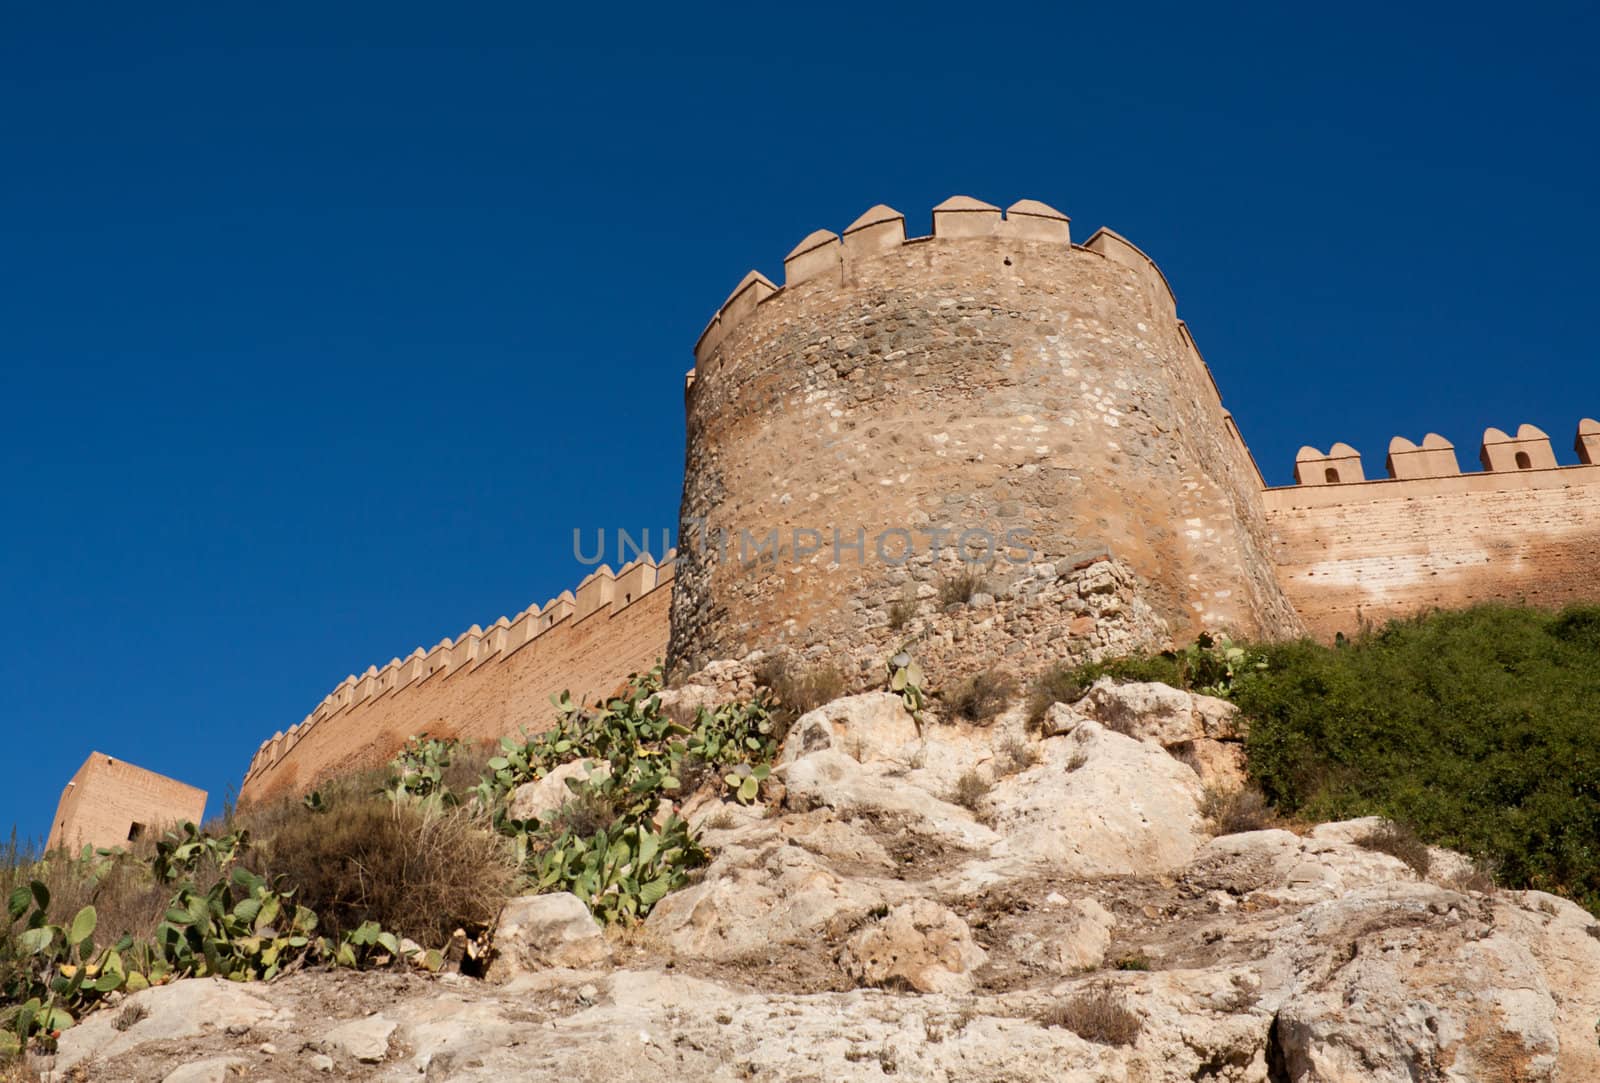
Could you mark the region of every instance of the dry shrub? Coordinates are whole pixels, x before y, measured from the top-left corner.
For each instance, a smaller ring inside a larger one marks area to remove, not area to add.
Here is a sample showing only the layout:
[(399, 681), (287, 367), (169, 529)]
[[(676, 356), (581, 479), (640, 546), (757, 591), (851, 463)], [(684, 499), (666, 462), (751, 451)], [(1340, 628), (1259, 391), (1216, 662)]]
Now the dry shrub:
[(1039, 1022), (1048, 1027), (1058, 1027), (1072, 1031), (1083, 1039), (1105, 1045), (1120, 1046), (1132, 1044), (1140, 1033), (1142, 1022), (1139, 1016), (1127, 1008), (1120, 997), (1110, 989), (1100, 989), (1052, 1006), (1040, 1015)]
[[(155, 852), (155, 837), (147, 837), (132, 844), (126, 853), (111, 857), (93, 856), (88, 861), (60, 849), (40, 856), (34, 848), (20, 845), (15, 838), (0, 846), (0, 899), (7, 899), (15, 888), (38, 879), (50, 893), (49, 922), (66, 926), (85, 905), (96, 907), (98, 923), (96, 941), (111, 944), (124, 935), (149, 937), (162, 920), (173, 889), (156, 883), (149, 866)], [(199, 876), (213, 870), (201, 869)]]
[(618, 818), (618, 809), (605, 795), (587, 790), (573, 796), (550, 816), (544, 832), (550, 838), (557, 838), (564, 832), (583, 838), (590, 838), (602, 830), (610, 828)]
[(1206, 788), (1200, 808), (1214, 835), (1221, 836), (1265, 829), (1273, 825), (1275, 818), (1263, 794), (1254, 785), (1236, 789)]
[(891, 630), (898, 631), (904, 628), (916, 616), (918, 603), (914, 592), (909, 591), (890, 604), (888, 611), (888, 625)]
[(1030, 742), (1016, 735), (1010, 735), (999, 747), (996, 752), (996, 769), (1003, 777), (1015, 774), (1037, 764), (1040, 758), (1038, 751)]
[(1057, 703), (1072, 703), (1082, 697), (1088, 688), (1081, 681), (1080, 672), (1077, 668), (1063, 664), (1057, 664), (1038, 675), (1030, 685), (1027, 722), (1030, 731), (1039, 731), (1050, 707)]
[(385, 929), (428, 946), (442, 946), (456, 927), (491, 923), (514, 885), (515, 867), (505, 842), (463, 810), (430, 813), (412, 802), (340, 796), (319, 813), (305, 809), (282, 820), (270, 837), (256, 840), (244, 862), (258, 873), (280, 880), (280, 887), (295, 890), (297, 900), (320, 915), (319, 931), (337, 936), (373, 919)]
[(1419, 877), (1425, 877), (1430, 867), (1431, 859), (1426, 845), (1410, 827), (1387, 820), (1383, 825), (1356, 839), (1357, 844), (1367, 849), (1388, 854), (1401, 860), (1415, 871)]
[(975, 812), (982, 800), (992, 788), (992, 784), (981, 774), (970, 769), (960, 776), (951, 797), (952, 802)]
[(40, 1077), (30, 1066), (27, 1060), (21, 1057), (11, 1058), (0, 1056), (0, 1083), (39, 1083)]
[[(1473, 859), (1470, 868), (1451, 878), (1451, 885), (1458, 890), (1492, 894), (1497, 890), (1494, 863), (1480, 859)], [(1591, 926), (1589, 930), (1593, 936), (1597, 927)]]
[(778, 702), (778, 709), (774, 711), (774, 718), (785, 728), (800, 716), (845, 695), (846, 682), (842, 673), (832, 666), (822, 665), (804, 668), (798, 666), (788, 656), (775, 654), (762, 660), (754, 674), (757, 684), (769, 690)]
[(976, 594), (989, 593), (985, 570), (976, 565), (967, 565), (960, 571), (945, 577), (938, 586), (941, 606), (947, 607), (952, 605), (969, 603)]
[(972, 676), (959, 683), (949, 697), (949, 702), (954, 713), (969, 721), (982, 724), (990, 723), (1004, 709), (1017, 691), (1016, 682), (1007, 672), (989, 668)]

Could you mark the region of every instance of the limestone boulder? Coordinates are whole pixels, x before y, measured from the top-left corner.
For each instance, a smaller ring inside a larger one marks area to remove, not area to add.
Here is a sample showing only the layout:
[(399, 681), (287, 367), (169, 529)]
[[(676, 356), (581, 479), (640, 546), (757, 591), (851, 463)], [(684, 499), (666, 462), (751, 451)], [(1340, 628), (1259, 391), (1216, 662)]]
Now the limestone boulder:
[(663, 712), (677, 724), (690, 725), (701, 709), (713, 709), (724, 704), (752, 698), (757, 691), (752, 666), (759, 656), (753, 655), (745, 660), (719, 660), (711, 662), (679, 683), (657, 693)]
[(121, 1010), (97, 1012), (62, 1034), (53, 1068), (66, 1074), (78, 1065), (91, 1061), (108, 1062), (145, 1043), (196, 1040), (209, 1033), (272, 1024), (277, 1014), (273, 1004), (257, 989), (215, 978), (182, 980), (148, 989), (127, 997)]
[(893, 766), (880, 762), (861, 763), (836, 749), (826, 748), (797, 758), (780, 769), (790, 805), (801, 809), (821, 807), (898, 818), (916, 833), (936, 837), (967, 850), (986, 850), (999, 840), (995, 831), (977, 821), (970, 811), (939, 798), (893, 773)]
[(329, 1030), (322, 1038), (320, 1044), (324, 1051), (343, 1055), (360, 1063), (372, 1064), (382, 1062), (389, 1055), (390, 1041), (399, 1024), (379, 1013), (369, 1016), (343, 1023)]
[(811, 940), (841, 931), (862, 915), (906, 896), (904, 887), (891, 880), (845, 875), (826, 859), (769, 831), (728, 840), (699, 882), (664, 897), (646, 919), (646, 928), (679, 955), (713, 959), (741, 958), (774, 945)]
[(902, 983), (921, 993), (952, 993), (969, 991), (973, 984), (972, 972), (985, 963), (988, 955), (973, 940), (970, 928), (958, 915), (929, 899), (917, 899), (894, 908), (882, 920), (868, 924), (851, 937), (841, 953), (840, 962), (846, 973), (860, 985), (881, 986)]
[(162, 1083), (226, 1083), (246, 1069), (248, 1063), (239, 1057), (224, 1056), (207, 1058), (180, 1066), (169, 1073), (163, 1078)]
[(1117, 732), (1168, 747), (1202, 738), (1217, 740), (1237, 740), (1241, 735), (1237, 726), (1238, 708), (1218, 698), (1194, 694), (1154, 682), (1119, 682), (1104, 676), (1072, 707), (1075, 711)]
[[(1294, 976), (1293, 986), (1278, 1005), (1272, 1040), (1286, 1079), (1335, 1082), (1348, 1080), (1405, 1083), (1421, 1078), (1457, 1081), (1558, 1079), (1562, 1047), (1559, 1004), (1529, 943), (1498, 928), (1493, 907), (1485, 901), (1419, 883), (1351, 892), (1303, 910), (1289, 931), (1284, 956)], [(1334, 964), (1341, 943), (1347, 956)]]
[(546, 819), (574, 796), (568, 780), (580, 783), (591, 776), (600, 778), (609, 777), (611, 764), (606, 761), (575, 760), (555, 768), (542, 778), (519, 786), (512, 794), (509, 803), (509, 814), (516, 819)]
[(887, 760), (908, 763), (915, 758), (923, 740), (917, 725), (899, 696), (882, 691), (844, 697), (803, 715), (792, 726), (780, 756), (780, 763), (790, 763), (810, 753), (830, 748), (863, 763), (875, 760)]
[(603, 965), (609, 961), (611, 948), (583, 901), (569, 892), (516, 897), (508, 901), (502, 910), (492, 938), (495, 952), (490, 975), (497, 980), (507, 980), (519, 974), (551, 967), (583, 968)]
[(1116, 924), (1115, 916), (1092, 897), (1068, 901), (1062, 908), (1058, 932), (1048, 946), (1048, 957), (1056, 970), (1065, 975), (1098, 969), (1103, 964)]
[(1198, 808), (1203, 793), (1197, 775), (1158, 747), (1112, 731), (1086, 718), (1069, 735), (1044, 740), (1042, 762), (996, 784), (987, 797), (990, 824), (1005, 840), (1011, 852), (1044, 863), (1055, 875), (1083, 877), (1158, 873), (1183, 867), (1192, 859), (1207, 836)]

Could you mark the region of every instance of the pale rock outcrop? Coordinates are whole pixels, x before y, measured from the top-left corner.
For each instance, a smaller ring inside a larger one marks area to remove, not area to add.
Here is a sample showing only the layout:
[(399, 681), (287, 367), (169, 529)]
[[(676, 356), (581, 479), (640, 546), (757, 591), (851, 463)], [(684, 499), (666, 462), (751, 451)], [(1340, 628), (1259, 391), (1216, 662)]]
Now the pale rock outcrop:
[(841, 875), (823, 858), (784, 839), (774, 828), (764, 827), (728, 843), (698, 883), (664, 897), (646, 920), (646, 928), (678, 954), (713, 959), (738, 958), (772, 945), (814, 939), (906, 894), (905, 887), (892, 880)]
[(331, 1053), (340, 1053), (360, 1063), (379, 1063), (388, 1057), (390, 1039), (398, 1027), (396, 1022), (379, 1013), (365, 1018), (353, 1020), (335, 1027), (322, 1036), (321, 1044), (324, 1050)]
[(1217, 740), (1236, 740), (1242, 737), (1237, 724), (1238, 708), (1224, 700), (1180, 690), (1160, 683), (1146, 682), (1119, 683), (1108, 677), (1101, 677), (1073, 707), (1075, 711), (1116, 731), (1141, 740), (1150, 740), (1167, 747), (1202, 738)]
[(1043, 761), (998, 783), (985, 801), (994, 829), (1004, 836), (1013, 854), (1039, 860), (1056, 875), (1078, 877), (1159, 873), (1184, 866), (1194, 855), (1205, 833), (1198, 809), (1203, 791), (1195, 773), (1156, 747), (1113, 732), (1085, 718), (1067, 736), (1043, 740)]
[(1115, 916), (1092, 897), (1068, 901), (1062, 910), (1059, 932), (1052, 942), (1044, 946), (1050, 960), (1061, 973), (1069, 975), (1098, 968), (1103, 964), (1116, 924)]
[(781, 763), (788, 764), (803, 756), (826, 749), (840, 752), (862, 763), (874, 760), (887, 760), (908, 763), (915, 758), (922, 743), (922, 735), (900, 696), (884, 692), (871, 692), (841, 698), (801, 716), (791, 728), (780, 758)]
[(1544, 975), (1528, 945), (1498, 931), (1493, 905), (1422, 883), (1363, 889), (1308, 908), (1298, 918), (1283, 954), (1293, 968), (1294, 980), (1278, 1007), (1273, 1037), (1276, 1054), (1292, 1080), (1404, 1083), (1423, 1077), (1455, 1081), (1556, 1079), (1560, 1043), (1556, 1021), (1559, 1011)]
[(968, 810), (939, 798), (887, 770), (882, 762), (864, 764), (835, 749), (825, 748), (797, 758), (780, 769), (790, 804), (795, 807), (826, 807), (841, 811), (854, 811), (901, 817), (919, 833), (936, 836), (962, 848), (982, 850), (999, 841), (996, 832), (978, 822)]
[(986, 953), (973, 942), (970, 928), (958, 915), (931, 900), (917, 899), (893, 908), (882, 920), (863, 927), (848, 940), (839, 958), (844, 971), (861, 985), (882, 986), (898, 981), (921, 993), (952, 993), (969, 991), (973, 983), (972, 973), (986, 961)]
[(225, 1056), (204, 1059), (181, 1066), (166, 1075), (161, 1083), (225, 1083), (239, 1071), (242, 1071), (247, 1062), (238, 1057)]
[(545, 819), (575, 797), (568, 780), (580, 783), (591, 777), (602, 779), (610, 776), (611, 767), (608, 761), (577, 760), (556, 767), (542, 778), (519, 786), (512, 794), (509, 801), (509, 815), (516, 820)]
[[(1382, 824), (1374, 819), (1210, 837), (1198, 813), (1201, 779), (1154, 741), (1124, 736), (1069, 706), (1050, 711), (1061, 734), (1032, 743), (1038, 763), (1000, 778), (972, 812), (942, 799), (948, 772), (965, 763), (986, 771), (1012, 732), (931, 726), (927, 759), (942, 757), (938, 772), (899, 760), (892, 738), (862, 762), (834, 743), (786, 757), (782, 808), (710, 807), (701, 819), (715, 860), (615, 949), (627, 968), (565, 969), (610, 943), (572, 895), (518, 900), (500, 924), (491, 983), (404, 968), (373, 974), (300, 972), (263, 986), (184, 980), (124, 998), (149, 1013), (118, 1031), (119, 1004), (68, 1030), (44, 1079), (116, 1078), (138, 1083), (201, 1083), (221, 1070), (260, 1079), (362, 1078), (463, 1083), (528, 1077), (647, 1083), (673, 1079), (995, 1079), (1081, 1083), (1384, 1083), (1600, 1080), (1600, 924), (1576, 905), (1538, 892), (1465, 890), (1471, 863), (1438, 849), (1427, 877), (1362, 842)], [(1115, 1046), (1075, 1034), (1062, 1007), (1105, 996), (1138, 1023), (1132, 1042)], [(1121, 701), (1166, 718), (1154, 731), (1182, 733), (1179, 697), (1143, 692)], [(364, 1048), (335, 1035), (381, 1029)], [(319, 1046), (336, 1054), (318, 1076)], [(1189, 697), (1189, 720), (1210, 709)]]
[(762, 657), (758, 652), (740, 660), (720, 660), (711, 662), (673, 687), (664, 689), (657, 694), (664, 713), (677, 724), (690, 725), (701, 708), (713, 709), (723, 704), (752, 698), (757, 690), (752, 667)]
[(550, 967), (568, 967), (577, 968), (602, 965), (610, 959), (610, 946), (583, 901), (571, 893), (562, 892), (539, 895), (526, 895), (509, 900), (502, 910), (494, 932), (495, 957), (491, 965), (492, 976), (499, 980), (506, 980), (520, 973)]
[[(250, 1027), (271, 1022), (276, 1014), (274, 1006), (263, 994), (263, 988), (242, 985), (215, 978), (180, 981), (148, 989), (127, 997), (121, 1010), (97, 1012), (62, 1034), (53, 1067), (62, 1074), (88, 1059), (109, 1060), (147, 1041), (196, 1039), (211, 1031)], [(135, 1019), (131, 1024), (120, 1028), (118, 1020)]]

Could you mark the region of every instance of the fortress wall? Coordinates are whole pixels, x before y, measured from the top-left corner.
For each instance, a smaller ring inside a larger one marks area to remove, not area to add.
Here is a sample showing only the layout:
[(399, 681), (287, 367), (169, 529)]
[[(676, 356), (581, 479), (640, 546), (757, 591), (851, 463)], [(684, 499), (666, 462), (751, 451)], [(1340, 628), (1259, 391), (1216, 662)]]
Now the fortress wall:
[(74, 852), (86, 844), (98, 847), (127, 846), (133, 831), (150, 836), (173, 824), (185, 820), (200, 824), (205, 810), (207, 792), (98, 752), (92, 752), (64, 788), (52, 825), (46, 848), (64, 847)]
[[(1153, 262), (1108, 230), (1075, 247), (1065, 216), (1031, 200), (1000, 209), (958, 196), (934, 210), (934, 236), (907, 240), (903, 216), (888, 207), (872, 208), (840, 236), (819, 230), (790, 252), (783, 289), (754, 272), (746, 276), (701, 337), (687, 397), (688, 436), (671, 654), (675, 664), (739, 656), (752, 649), (787, 646), (867, 672), (910, 633), (893, 625), (892, 610), (911, 590), (925, 609), (956, 554), (935, 561), (925, 534), (913, 559), (898, 567), (871, 551), (873, 537), (893, 531), (985, 529), (998, 538), (1018, 529), (1036, 551), (1032, 567), (997, 566), (999, 602), (986, 626), (1011, 636), (1000, 652), (1021, 668), (1072, 655), (1081, 614), (1023, 605), (1096, 555), (1109, 555), (1133, 572), (1131, 591), (1180, 637), (1207, 626), (1252, 634), (1293, 634), (1301, 628), (1272, 574), (1259, 477)], [(760, 541), (776, 528), (778, 543), (770, 559), (742, 560), (740, 531)], [(834, 529), (848, 542), (865, 531), (866, 559), (832, 546)], [(969, 667), (999, 661), (951, 648), (952, 659)], [(820, 552), (807, 552), (814, 539), (795, 530), (821, 531)]]
[(578, 590), (483, 629), (475, 626), (459, 637), (357, 677), (347, 678), (304, 722), (262, 743), (241, 788), (241, 802), (255, 802), (306, 792), (326, 777), (382, 764), (413, 735), (488, 739), (546, 728), (554, 719), (550, 696), (566, 691), (589, 700), (611, 694), (630, 674), (647, 670), (665, 657), (673, 568), (670, 559), (658, 568), (649, 558), (629, 564), (616, 576), (604, 567), (585, 579)]
[[(1315, 482), (1263, 493), (1283, 586), (1314, 636), (1330, 640), (1337, 632), (1354, 633), (1362, 619), (1379, 621), (1433, 607), (1459, 607), (1487, 600), (1555, 606), (1600, 597), (1595, 578), (1600, 561), (1600, 465), (1516, 468), (1513, 448), (1508, 469), (1384, 480), (1333, 483)], [(1341, 445), (1337, 457), (1345, 462), (1343, 477), (1360, 476), (1359, 457), (1351, 464), (1352, 450)], [(1509, 441), (1489, 439), (1485, 462), (1496, 461)], [(1442, 459), (1445, 447), (1419, 449)], [(1412, 468), (1401, 462), (1390, 468), (1402, 472)]]

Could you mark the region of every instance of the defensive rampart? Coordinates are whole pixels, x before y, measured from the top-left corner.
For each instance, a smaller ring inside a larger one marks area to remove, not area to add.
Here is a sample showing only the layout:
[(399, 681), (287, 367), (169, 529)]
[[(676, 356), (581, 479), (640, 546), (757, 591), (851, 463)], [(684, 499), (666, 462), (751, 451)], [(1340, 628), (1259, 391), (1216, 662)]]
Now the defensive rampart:
[(1323, 639), (1356, 631), (1363, 621), (1377, 622), (1434, 607), (1451, 608), (1489, 600), (1552, 606), (1600, 596), (1600, 423), (1585, 419), (1575, 439), (1576, 465), (1559, 466), (1548, 435), (1526, 424), (1513, 436), (1493, 427), (1485, 432), (1478, 456), (1482, 471), (1461, 473), (1453, 444), (1433, 433), (1418, 444), (1399, 436), (1390, 443), (1385, 478), (1367, 480), (1358, 451), (1341, 443), (1325, 454), (1308, 446), (1297, 455), (1295, 486), (1267, 490), (1262, 496), (1274, 537), (1278, 574), (1290, 598), (1312, 632)]
[[(782, 289), (754, 271), (744, 278), (701, 336), (687, 399), (687, 447), (671, 656), (676, 664), (740, 655), (758, 647), (787, 647), (867, 673), (907, 634), (931, 629), (964, 557), (983, 559), (995, 650), (1011, 656), (1048, 642), (1057, 657), (1072, 657), (1087, 645), (1069, 607), (1028, 604), (1093, 555), (1107, 554), (1133, 572), (1127, 589), (1180, 638), (1206, 625), (1255, 636), (1292, 634), (1301, 627), (1273, 577), (1258, 475), (1157, 268), (1140, 250), (1107, 229), (1074, 246), (1065, 214), (1031, 199), (1001, 208), (959, 195), (933, 209), (931, 236), (907, 239), (904, 216), (890, 207), (874, 206), (840, 234), (811, 233), (787, 256)], [(951, 654), (957, 667), (997, 662)]]
[[(261, 745), (241, 791), (247, 801), (306, 790), (327, 774), (381, 762), (412, 734), (487, 738), (547, 724), (552, 692), (603, 694), (667, 654), (678, 667), (775, 648), (836, 664), (862, 682), (876, 678), (885, 657), (909, 639), (941, 683), (997, 663), (1025, 677), (1049, 666), (1187, 638), (1202, 628), (1262, 637), (1353, 632), (1365, 621), (1494, 599), (1552, 605), (1600, 596), (1600, 423), (1579, 424), (1575, 465), (1560, 465), (1546, 434), (1531, 426), (1485, 432), (1477, 472), (1462, 473), (1453, 447), (1438, 435), (1390, 443), (1384, 478), (1369, 479), (1355, 448), (1301, 449), (1292, 487), (1267, 489), (1158, 268), (1138, 248), (1106, 229), (1074, 245), (1067, 216), (1035, 200), (1001, 208), (957, 196), (933, 209), (931, 236), (908, 239), (902, 214), (880, 204), (841, 233), (812, 232), (786, 257), (782, 287), (751, 271), (700, 336), (686, 389), (687, 439), (677, 561), (598, 571), (571, 594), (346, 680), (304, 721)], [(955, 592), (972, 557), (985, 558), (981, 580)]]
[(302, 722), (262, 743), (241, 786), (241, 801), (254, 802), (305, 791), (330, 775), (382, 763), (413, 735), (489, 739), (547, 726), (553, 718), (550, 696), (567, 690), (590, 698), (609, 694), (631, 673), (645, 671), (665, 657), (673, 566), (670, 553), (659, 567), (647, 555), (614, 573), (603, 565), (572, 591), (484, 628), (474, 625), (461, 635), (345, 680)]

